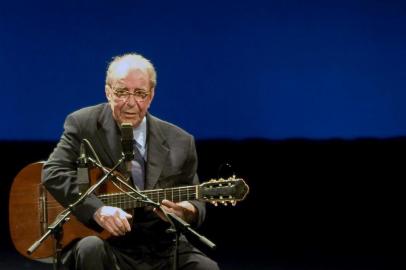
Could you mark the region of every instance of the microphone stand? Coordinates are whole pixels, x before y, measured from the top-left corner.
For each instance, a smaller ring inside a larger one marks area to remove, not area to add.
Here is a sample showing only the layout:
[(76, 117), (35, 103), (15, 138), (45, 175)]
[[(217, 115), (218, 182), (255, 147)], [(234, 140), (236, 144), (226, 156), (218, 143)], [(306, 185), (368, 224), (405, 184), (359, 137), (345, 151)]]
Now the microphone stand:
[(165, 211), (161, 208), (171, 225), (171, 228), (167, 229), (168, 233), (174, 233), (175, 235), (175, 246), (174, 251), (173, 270), (176, 270), (178, 267), (178, 252), (179, 240), (181, 232), (188, 234), (193, 235), (203, 243), (209, 247), (209, 248), (213, 249), (217, 248), (215, 244), (205, 237), (201, 235), (193, 229), (192, 230), (191, 225), (176, 215), (172, 213), (168, 212)]

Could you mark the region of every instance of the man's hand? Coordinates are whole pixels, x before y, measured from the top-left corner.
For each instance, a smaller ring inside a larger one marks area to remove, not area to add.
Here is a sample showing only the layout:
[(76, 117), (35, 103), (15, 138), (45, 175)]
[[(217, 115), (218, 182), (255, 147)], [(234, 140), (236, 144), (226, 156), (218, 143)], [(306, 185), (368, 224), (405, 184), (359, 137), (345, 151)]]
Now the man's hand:
[(115, 236), (123, 235), (127, 232), (131, 231), (131, 227), (128, 221), (129, 218), (132, 218), (132, 216), (119, 208), (108, 206), (103, 206), (95, 212), (94, 217), (95, 221), (103, 228)]
[[(173, 202), (168, 200), (163, 200), (161, 203), (161, 207), (166, 211), (170, 213), (172, 213), (186, 221), (186, 222), (191, 223), (195, 222), (197, 218), (197, 210), (194, 205), (187, 201), (183, 201), (176, 203)], [(167, 220), (163, 212), (159, 209), (155, 208), (154, 210), (158, 215), (159, 217), (165, 221), (167, 221)]]

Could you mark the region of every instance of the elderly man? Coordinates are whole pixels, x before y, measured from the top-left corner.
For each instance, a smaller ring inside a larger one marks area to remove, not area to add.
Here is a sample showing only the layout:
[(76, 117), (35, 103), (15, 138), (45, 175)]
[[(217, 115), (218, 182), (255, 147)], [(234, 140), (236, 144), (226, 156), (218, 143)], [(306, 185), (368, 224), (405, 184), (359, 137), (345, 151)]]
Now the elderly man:
[[(54, 197), (65, 207), (74, 202), (80, 190), (77, 181), (76, 164), (80, 151), (80, 145), (83, 139), (89, 140), (103, 165), (111, 167), (118, 161), (122, 154), (120, 124), (125, 123), (132, 123), (135, 143), (135, 158), (131, 163), (135, 170), (131, 172), (133, 185), (141, 189), (155, 189), (198, 184), (196, 150), (193, 136), (176, 126), (155, 117), (147, 112), (155, 94), (156, 82), (156, 71), (150, 61), (137, 54), (127, 54), (113, 59), (108, 68), (106, 78), (105, 91), (108, 102), (79, 110), (70, 114), (65, 120), (64, 131), (58, 144), (43, 167), (43, 183)], [(122, 209), (106, 205), (93, 194), (74, 210), (75, 216), (88, 227), (107, 230), (114, 236), (106, 240), (93, 236), (83, 238), (63, 252), (63, 264), (71, 269), (170, 269), (174, 252), (174, 235), (167, 232), (169, 225), (161, 211), (155, 211), (149, 207), (134, 209), (131, 214)], [(179, 241), (178, 254), (178, 269), (218, 269), (217, 264), (189, 243), (182, 234)], [(166, 211), (173, 213), (194, 226), (198, 226), (203, 222), (205, 215), (205, 205), (198, 201), (185, 201), (175, 202), (164, 200), (160, 203)], [(125, 173), (124, 163), (120, 170)]]

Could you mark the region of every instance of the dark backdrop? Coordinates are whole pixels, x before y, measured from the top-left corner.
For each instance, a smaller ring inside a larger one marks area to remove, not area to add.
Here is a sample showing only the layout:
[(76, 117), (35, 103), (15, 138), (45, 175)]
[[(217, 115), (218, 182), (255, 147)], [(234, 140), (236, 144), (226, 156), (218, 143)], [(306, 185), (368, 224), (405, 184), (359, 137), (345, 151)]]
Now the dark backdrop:
[[(196, 141), (200, 163), (199, 173), (202, 180), (218, 177), (226, 172), (219, 173), (219, 166), (225, 162), (231, 163), (235, 173), (249, 184), (250, 192), (246, 200), (234, 207), (209, 207), (207, 222), (199, 231), (217, 244), (219, 248), (213, 252), (199, 246), (221, 263), (225, 269), (273, 269), (318, 269), (402, 269), (405, 265), (405, 250), (404, 193), (403, 182), (405, 176), (403, 156), (406, 149), (406, 138), (395, 139), (329, 140), (204, 140)], [(7, 195), (13, 178), (18, 171), (28, 163), (46, 158), (54, 146), (55, 142), (10, 142), (1, 144), (3, 155), (2, 189), (1, 212), (7, 213)], [(7, 219), (3, 218), (1, 222), (1, 253), (8, 268), (43, 269), (43, 265), (30, 263), (16, 254), (9, 240)]]

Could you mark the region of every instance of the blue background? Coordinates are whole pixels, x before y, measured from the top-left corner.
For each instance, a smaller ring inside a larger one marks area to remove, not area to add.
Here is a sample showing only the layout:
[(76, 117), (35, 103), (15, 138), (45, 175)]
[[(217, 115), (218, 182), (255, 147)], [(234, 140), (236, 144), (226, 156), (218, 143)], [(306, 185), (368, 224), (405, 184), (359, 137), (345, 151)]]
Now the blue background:
[(297, 0), (275, 1), (244, 0), (224, 1), (48, 1), (8, 1), (0, 4), (0, 86), (2, 94), (0, 140), (55, 140), (59, 138), (65, 116), (75, 109), (104, 101), (104, 79), (106, 66), (113, 56), (128, 52), (138, 52), (152, 60), (158, 72), (158, 86), (151, 112), (157, 116), (181, 126), (200, 139), (225, 138), (265, 138), (269, 139), (308, 138), (315, 139), (372, 137), (383, 138), (406, 135), (405, 77), (406, 73), (406, 1), (301, 1)]

